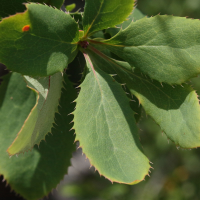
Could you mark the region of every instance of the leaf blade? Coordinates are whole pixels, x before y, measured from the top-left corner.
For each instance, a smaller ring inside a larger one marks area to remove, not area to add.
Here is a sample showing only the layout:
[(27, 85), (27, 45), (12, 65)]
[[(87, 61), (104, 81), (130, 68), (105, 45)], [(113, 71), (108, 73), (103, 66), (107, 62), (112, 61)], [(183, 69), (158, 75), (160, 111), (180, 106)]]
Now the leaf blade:
[(112, 37), (117, 34), (120, 30), (120, 28), (123, 29), (127, 28), (131, 23), (132, 22), (136, 22), (136, 21), (141, 19), (145, 17), (145, 16), (139, 9), (135, 7), (130, 16), (129, 16), (127, 21), (125, 21), (121, 24), (117, 25), (118, 28), (110, 28), (106, 30), (106, 33), (109, 33), (111, 37)]
[(118, 75), (123, 82), (124, 82), (131, 92), (133, 94), (137, 97), (140, 103), (148, 114), (151, 116), (166, 134), (169, 139), (173, 141), (176, 145), (185, 148), (195, 148), (200, 146), (200, 135), (199, 137), (200, 127), (199, 123), (200, 117), (200, 110), (199, 101), (195, 92), (191, 87), (185, 84), (184, 83), (183, 87), (177, 85), (177, 86), (173, 88), (169, 85), (165, 84), (161, 85), (158, 81), (153, 81), (149, 78), (144, 76), (135, 68), (131, 67), (128, 63), (111, 59), (104, 55), (101, 55), (101, 58), (94, 54), (95, 53), (90, 53), (90, 56), (97, 60), (95, 61), (102, 64), (98, 66), (108, 73), (114, 73)]
[(135, 1), (133, 0), (113, 0), (112, 2), (104, 0), (95, 0), (97, 1), (90, 0), (86, 0), (85, 3), (85, 9), (83, 19), (83, 25), (85, 34), (85, 38), (86, 37), (94, 32), (112, 27), (126, 20), (126, 19), (129, 15), (133, 9)]
[[(70, 15), (56, 9), (43, 5), (31, 3), (32, 4), (26, 4), (28, 10), (22, 14), (17, 14), (11, 17), (3, 19), (0, 23), (0, 62), (6, 65), (8, 69), (25, 75), (36, 76), (46, 76), (51, 75), (57, 72), (62, 72), (72, 60), (77, 52), (77, 46), (76, 42), (78, 42), (78, 25)], [(29, 31), (23, 31), (23, 26), (29, 26)]]
[(29, 115), (25, 121), (23, 126), (16, 138), (12, 144), (7, 150), (10, 155), (15, 155), (32, 149), (35, 144), (39, 144), (45, 137), (47, 133), (51, 131), (52, 126), (54, 122), (54, 116), (57, 111), (60, 96), (61, 96), (62, 83), (63, 79), (61, 73), (58, 73), (51, 77), (37, 79), (31, 78), (27, 76), (25, 78), (27, 82), (27, 86), (34, 91), (37, 95), (37, 99), (35, 105), (31, 111)]
[(0, 149), (0, 172), (13, 189), (27, 200), (36, 200), (48, 194), (60, 181), (67, 172), (67, 169), (70, 165), (70, 159), (75, 148), (74, 139), (75, 139), (73, 131), (69, 132), (73, 124), (68, 124), (72, 121), (73, 116), (68, 114), (74, 110), (74, 106), (71, 102), (76, 98), (77, 94), (73, 87), (66, 77), (62, 94), (60, 101), (59, 114), (56, 114), (56, 124), (52, 131), (53, 136), (49, 134), (46, 138), (46, 142), (41, 142), (40, 147), (34, 147), (32, 151), (27, 153), (21, 154), (17, 157), (9, 157), (6, 150), (14, 139), (35, 102), (35, 96), (34, 92), (27, 88), (25, 83), (20, 74), (13, 73), (3, 77), (3, 81), (0, 87), (0, 123), (1, 121), (0, 132), (1, 142)]
[(91, 163), (100, 173), (113, 182), (119, 182), (129, 184), (135, 184), (143, 180), (150, 167), (149, 162), (142, 152), (142, 148), (139, 141), (138, 133), (138, 129), (136, 125), (133, 112), (130, 107), (128, 100), (123, 90), (119, 84), (113, 81), (111, 77), (100, 70), (95, 65), (94, 69), (90, 58), (86, 56), (87, 65), (89, 70), (84, 81), (81, 86), (82, 88), (77, 100), (77, 106), (74, 115), (74, 127), (76, 134), (76, 140), (80, 140), (80, 145), (83, 149), (83, 151), (89, 159)]
[(200, 49), (200, 45), (199, 35), (200, 25), (199, 20), (185, 19), (185, 18), (169, 16), (156, 16), (151, 18), (144, 18), (133, 23), (126, 29), (117, 34), (116, 36), (106, 41), (102, 44), (111, 51), (129, 63), (130, 65), (140, 69), (144, 73), (153, 79), (170, 84), (180, 84), (193, 77), (197, 76), (200, 72), (200, 59), (198, 53)]

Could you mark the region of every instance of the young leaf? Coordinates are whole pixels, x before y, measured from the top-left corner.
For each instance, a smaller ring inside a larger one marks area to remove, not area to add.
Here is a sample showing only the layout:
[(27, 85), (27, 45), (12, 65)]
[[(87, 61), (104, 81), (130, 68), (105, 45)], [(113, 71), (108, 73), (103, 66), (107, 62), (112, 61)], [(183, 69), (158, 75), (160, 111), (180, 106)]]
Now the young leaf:
[(10, 147), (9, 146), (8, 153), (11, 155), (18, 154), (32, 149), (35, 144), (39, 144), (45, 137), (47, 133), (51, 131), (52, 126), (54, 122), (54, 117), (58, 107), (59, 99), (61, 95), (62, 81), (63, 79), (61, 73), (57, 73), (51, 77), (43, 78), (36, 79), (25, 76), (25, 79), (27, 82), (28, 87), (32, 89), (37, 95), (37, 99), (36, 103), (25, 122), (22, 128), (18, 134), (16, 138)]
[(0, 119), (1, 123), (0, 130), (0, 138), (1, 136), (0, 145), (0, 173), (15, 191), (28, 200), (36, 200), (48, 194), (51, 190), (57, 186), (57, 185), (67, 172), (67, 169), (70, 164), (70, 159), (75, 148), (73, 131), (69, 132), (72, 127), (72, 124), (68, 124), (72, 121), (73, 115), (67, 115), (74, 110), (74, 104), (70, 103), (76, 98), (76, 92), (66, 77), (65, 78), (65, 82), (60, 101), (59, 114), (56, 114), (56, 125), (51, 131), (53, 135), (46, 136), (46, 142), (42, 141), (39, 148), (35, 147), (31, 152), (21, 154), (17, 157), (9, 157), (6, 151), (12, 141), (13, 141), (24, 122), (35, 102), (35, 95), (33, 91), (27, 88), (25, 83), (20, 74), (13, 73), (3, 77), (3, 81), (0, 87)]
[[(0, 5), (0, 16), (3, 17), (7, 17), (7, 16), (15, 14), (19, 12), (23, 12), (26, 8), (25, 9), (24, 3), (30, 2), (27, 0), (1, 0)], [(64, 0), (31, 0), (31, 3), (32, 2), (43, 3), (45, 3), (49, 5), (54, 6), (59, 9), (60, 9), (62, 5), (64, 2)]]
[(110, 1), (106, 0), (86, 0), (85, 3), (85, 9), (83, 19), (83, 25), (85, 34), (85, 38), (86, 37), (90, 35), (94, 32), (111, 27), (113, 27), (116, 25), (121, 23), (126, 20), (126, 19), (130, 14), (132, 11), (134, 6), (135, 0), (114, 0)]
[[(79, 39), (78, 25), (70, 15), (56, 9), (43, 5), (35, 4), (26, 4), (28, 10), (22, 14), (17, 14), (11, 17), (3, 19), (0, 23), (0, 62), (6, 65), (8, 69), (25, 75), (36, 76), (46, 76), (51, 75), (57, 72), (62, 72), (72, 60), (76, 53), (77, 45), (76, 43)], [(29, 27), (28, 31), (25, 27)]]
[(199, 54), (200, 50), (200, 39), (199, 35), (200, 29), (200, 24), (199, 20), (195, 20), (178, 17), (168, 16), (157, 16), (150, 18), (144, 18), (133, 23), (126, 29), (121, 31), (114, 37), (109, 40), (104, 41), (104, 45), (111, 51), (129, 63), (130, 65), (140, 69), (143, 73), (148, 74), (150, 78), (158, 80), (160, 82), (164, 82), (170, 84), (180, 84), (195, 76), (200, 73), (200, 58)]
[(71, 12), (72, 10), (76, 8), (76, 4), (74, 3), (69, 5), (68, 5), (64, 8), (66, 8), (66, 11)]
[(153, 81), (149, 78), (143, 75), (135, 68), (131, 67), (128, 63), (114, 60), (98, 52), (95, 52), (102, 56), (100, 57), (91, 52), (90, 51), (90, 56), (93, 62), (97, 63), (100, 68), (109, 73), (117, 74), (120, 78), (126, 85), (129, 89), (138, 99), (147, 113), (159, 124), (162, 130), (166, 133), (167, 137), (171, 140), (178, 146), (185, 148), (194, 148), (200, 146), (200, 134), (199, 136), (200, 128), (200, 110), (199, 101), (195, 92), (190, 86), (184, 84), (183, 87), (179, 86), (173, 87), (167, 84), (161, 85), (158, 81)]
[(99, 172), (101, 174), (111, 181), (129, 184), (135, 184), (143, 180), (148, 171), (150, 167), (149, 162), (143, 153), (139, 138), (138, 129), (134, 118), (134, 114), (129, 105), (129, 100), (125, 94), (120, 84), (119, 84), (110, 76), (99, 69), (97, 65), (93, 65), (89, 57), (85, 54), (87, 65), (89, 69), (84, 81), (81, 86), (81, 90), (77, 100), (77, 106), (74, 115), (74, 127), (76, 134), (76, 140), (79, 140), (80, 145), (83, 149), (83, 151), (89, 159), (91, 163)]

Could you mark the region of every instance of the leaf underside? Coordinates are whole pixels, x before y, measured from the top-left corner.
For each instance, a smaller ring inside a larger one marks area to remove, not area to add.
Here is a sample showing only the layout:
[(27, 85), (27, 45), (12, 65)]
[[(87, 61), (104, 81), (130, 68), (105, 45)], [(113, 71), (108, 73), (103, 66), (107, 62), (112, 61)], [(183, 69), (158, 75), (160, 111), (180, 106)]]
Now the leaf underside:
[(166, 134), (169, 139), (173, 141), (176, 145), (185, 148), (194, 148), (200, 146), (200, 110), (199, 101), (195, 92), (189, 85), (184, 84), (183, 87), (179, 86), (173, 87), (167, 84), (161, 85), (158, 81), (153, 81), (146, 76), (142, 75), (142, 73), (135, 68), (131, 67), (128, 63), (114, 60), (104, 55), (98, 56), (91, 52), (88, 52), (93, 62), (98, 63), (99, 68), (111, 74), (117, 74), (121, 80), (125, 83), (127, 88), (136, 96), (148, 115), (149, 114), (151, 116)]
[(62, 84), (63, 78), (60, 72), (50, 77), (36, 79), (25, 76), (25, 78), (27, 85), (30, 89), (34, 90), (37, 96), (37, 100), (35, 105), (31, 111), (18, 135), (10, 147), (9, 146), (8, 153), (11, 155), (18, 154), (32, 149), (35, 144), (39, 144), (45, 137), (48, 132), (50, 132), (54, 121), (55, 112), (57, 112), (58, 105), (59, 103), (59, 99), (61, 95)]
[[(77, 52), (77, 43), (79, 38), (78, 25), (70, 15), (56, 9), (44, 5), (31, 3), (32, 4), (26, 4), (27, 11), (21, 14), (17, 14), (11, 17), (3, 19), (0, 23), (0, 62), (6, 65), (8, 69), (25, 75), (36, 76), (46, 76), (51, 75), (57, 72), (61, 72), (67, 67), (68, 63), (72, 61)], [(22, 31), (23, 27), (28, 25), (31, 28), (27, 31)]]
[(104, 176), (111, 181), (129, 184), (135, 184), (143, 180), (150, 167), (149, 162), (143, 153), (141, 145), (139, 141), (139, 135), (137, 126), (134, 118), (134, 114), (129, 105), (129, 100), (125, 94), (120, 84), (119, 84), (110, 76), (99, 69), (96, 64), (94, 67), (89, 57), (85, 55), (87, 63), (88, 71), (84, 81), (81, 85), (81, 90), (77, 100), (77, 106), (74, 112), (74, 127), (76, 134), (76, 140), (79, 140), (80, 145), (83, 149), (83, 151), (89, 159), (92, 165), (98, 170), (100, 174)]
[(88, 36), (97, 31), (98, 31), (112, 27), (125, 21), (132, 11), (134, 6), (135, 0), (114, 0), (110, 1), (106, 0), (97, 0), (99, 1), (91, 0), (86, 0), (85, 2), (85, 6), (83, 20), (83, 24), (85, 36)]
[(69, 124), (72, 120), (72, 115), (67, 115), (74, 110), (74, 104), (70, 103), (76, 98), (76, 93), (67, 78), (65, 76), (65, 82), (60, 101), (59, 114), (56, 114), (56, 124), (52, 130), (52, 135), (48, 135), (46, 138), (46, 142), (42, 141), (39, 148), (35, 146), (32, 151), (27, 153), (21, 154), (17, 157), (9, 157), (6, 150), (14, 139), (24, 122), (35, 102), (35, 95), (33, 91), (26, 87), (26, 85), (20, 74), (13, 73), (8, 75), (4, 76), (2, 85), (0, 87), (0, 119), (1, 123), (0, 130), (0, 172), (13, 189), (27, 200), (36, 200), (48, 194), (57, 185), (67, 172), (67, 169), (70, 164), (70, 159), (75, 148), (73, 131), (69, 132), (73, 124)]
[(197, 76), (200, 72), (200, 58), (199, 54), (200, 50), (200, 24), (199, 20), (188, 19), (179, 17), (169, 16), (158, 16), (160, 15), (150, 18), (144, 18), (135, 22), (131, 23), (127, 29), (120, 31), (117, 35), (101, 44), (127, 62), (132, 66), (140, 69), (144, 73), (153, 79), (170, 84), (180, 84), (193, 77)]

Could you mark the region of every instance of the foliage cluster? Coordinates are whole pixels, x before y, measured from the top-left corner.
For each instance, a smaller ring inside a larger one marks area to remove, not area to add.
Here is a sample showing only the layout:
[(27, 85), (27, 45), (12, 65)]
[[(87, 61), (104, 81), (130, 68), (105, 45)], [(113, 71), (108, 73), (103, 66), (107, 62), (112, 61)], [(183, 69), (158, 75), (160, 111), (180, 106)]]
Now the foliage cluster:
[[(34, 200), (46, 195), (57, 185), (67, 171), (72, 153), (75, 149), (75, 141), (79, 141), (83, 151), (97, 171), (112, 182), (134, 184), (141, 182), (151, 169), (150, 162), (144, 154), (140, 141), (137, 123), (140, 118), (142, 108), (150, 116), (151, 116), (170, 140), (174, 142), (177, 147), (188, 149), (200, 146), (200, 110), (198, 97), (195, 91), (187, 82), (192, 78), (197, 76), (200, 72), (200, 59), (199, 55), (200, 45), (200, 21), (179, 17), (159, 15), (149, 18), (136, 9), (134, 0), (114, 0), (110, 1), (102, 0), (86, 0), (84, 13), (70, 13), (59, 10), (64, 1), (40, 1), (48, 4), (26, 3), (26, 8), (20, 3), (24, 1), (2, 0), (0, 10), (0, 15), (3, 19), (0, 23), (0, 61), (12, 72), (3, 77), (3, 81), (0, 87), (0, 135), (1, 139), (0, 152), (0, 172), (15, 191), (27, 199)], [(64, 73), (66, 69), (73, 71), (80, 84), (78, 88), (74, 89), (72, 80)], [(81, 60), (82, 68), (77, 68), (76, 63)], [(74, 8), (73, 4), (67, 7), (68, 12)], [(69, 63), (72, 67), (68, 69)]]

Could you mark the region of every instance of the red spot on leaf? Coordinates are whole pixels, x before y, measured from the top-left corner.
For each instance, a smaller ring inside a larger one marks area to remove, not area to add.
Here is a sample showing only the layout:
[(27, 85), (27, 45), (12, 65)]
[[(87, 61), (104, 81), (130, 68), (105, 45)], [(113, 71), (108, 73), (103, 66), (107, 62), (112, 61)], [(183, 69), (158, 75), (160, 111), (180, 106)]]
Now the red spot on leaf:
[(30, 30), (30, 25), (27, 25), (23, 27), (22, 30), (24, 32), (26, 32)]

